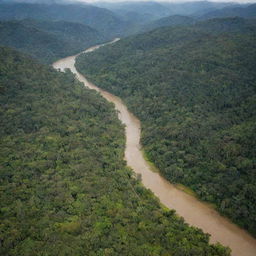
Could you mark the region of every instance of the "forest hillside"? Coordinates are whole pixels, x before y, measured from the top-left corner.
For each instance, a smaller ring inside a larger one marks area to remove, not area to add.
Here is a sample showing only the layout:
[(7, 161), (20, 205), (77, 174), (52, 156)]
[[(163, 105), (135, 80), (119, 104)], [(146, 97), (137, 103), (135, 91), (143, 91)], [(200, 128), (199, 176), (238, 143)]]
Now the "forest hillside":
[(163, 208), (151, 192), (145, 189), (124, 162), (124, 129), (119, 120), (112, 104), (108, 103), (95, 91), (89, 90), (76, 80), (71, 72), (61, 73), (50, 67), (39, 64), (17, 52), (0, 46), (0, 117), (2, 121), (0, 126), (0, 224), (0, 254), (5, 256), (24, 255), (28, 256), (43, 255), (55, 256), (60, 255), (94, 256), (101, 255), (150, 255), (195, 255), (229, 256), (229, 251), (220, 245), (209, 245), (209, 236), (196, 228), (190, 227), (172, 211)]
[(19, 3), (0, 3), (0, 20), (14, 20), (33, 19), (47, 21), (64, 21), (84, 24), (93, 28), (109, 39), (123, 34), (129, 26), (129, 22), (124, 21), (124, 20), (116, 15), (111, 11), (103, 8), (99, 8), (95, 6), (84, 4), (75, 3), (65, 4), (53, 4)]
[(30, 20), (8, 21), (0, 21), (0, 45), (14, 48), (35, 58), (45, 63), (51, 63), (59, 58), (75, 54), (87, 48), (105, 40), (105, 38), (97, 31), (88, 26), (82, 24), (62, 21), (41, 21), (28, 19)]
[(248, 25), (248, 21), (237, 18), (212, 20), (187, 27), (169, 27), (157, 29), (147, 33), (123, 39), (114, 45), (103, 48), (94, 53), (79, 56), (76, 67), (96, 84), (122, 98), (131, 110), (142, 122), (142, 142), (147, 156), (159, 169), (161, 173), (172, 183), (182, 183), (195, 191), (198, 197), (213, 204), (219, 211), (256, 236), (256, 174), (255, 170), (256, 156), (256, 49), (256, 39), (255, 24)]

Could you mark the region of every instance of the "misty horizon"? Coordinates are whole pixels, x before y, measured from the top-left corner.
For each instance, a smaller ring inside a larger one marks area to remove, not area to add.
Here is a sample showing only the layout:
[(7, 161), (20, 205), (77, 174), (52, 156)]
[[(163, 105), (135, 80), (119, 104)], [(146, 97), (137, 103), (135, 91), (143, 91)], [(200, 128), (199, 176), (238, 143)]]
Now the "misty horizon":
[(256, 0), (206, 0), (208, 1), (202, 0), (127, 0), (78, 0), (0, 0), (0, 2), (5, 3), (11, 3), (9, 2), (18, 3), (32, 3), (37, 4), (35, 3), (42, 4), (55, 4), (68, 3), (66, 4), (78, 3), (91, 4), (98, 3), (96, 4), (103, 3), (112, 3), (110, 4), (119, 3), (124, 3), (135, 2), (133, 3), (139, 2), (137, 3), (143, 2), (154, 3), (152, 2), (161, 3), (175, 3), (175, 4), (179, 3), (206, 2), (226, 3), (251, 4), (256, 3)]

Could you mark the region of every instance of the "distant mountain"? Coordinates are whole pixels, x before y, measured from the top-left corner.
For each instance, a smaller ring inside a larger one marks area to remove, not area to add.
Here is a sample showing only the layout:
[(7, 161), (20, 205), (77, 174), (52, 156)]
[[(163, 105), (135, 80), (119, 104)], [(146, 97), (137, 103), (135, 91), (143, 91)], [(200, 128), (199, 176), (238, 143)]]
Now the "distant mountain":
[(227, 6), (231, 6), (237, 5), (239, 4), (224, 2), (216, 3), (218, 2), (200, 1), (195, 1), (193, 2), (175, 3), (174, 1), (173, 3), (167, 2), (163, 2), (162, 5), (167, 8), (174, 14), (185, 15), (185, 16), (190, 15), (199, 16), (197, 15), (202, 15), (212, 10), (216, 10), (221, 9)]
[(19, 21), (4, 21), (0, 22), (0, 45), (7, 46), (17, 49), (25, 53), (46, 63), (50, 63), (58, 58), (74, 54), (86, 48), (104, 40), (104, 38), (94, 29), (82, 24), (73, 23), (61, 21), (56, 22), (28, 20), (23, 20)]
[(168, 16), (173, 15), (181, 15), (185, 16), (196, 15), (194, 16), (200, 15), (200, 16), (211, 11), (221, 9), (227, 6), (234, 6), (239, 4), (224, 2), (225, 3), (220, 3), (204, 1), (185, 2), (181, 3), (173, 2), (147, 2), (137, 1), (133, 2), (129, 1), (114, 3), (116, 2), (105, 2), (95, 3), (97, 6), (109, 9), (122, 17), (130, 21), (148, 22)]
[(68, 4), (64, 5), (56, 4), (30, 4), (21, 3), (17, 4), (0, 4), (0, 20), (10, 20), (17, 19), (15, 20), (28, 19), (47, 20), (56, 21), (63, 20), (71, 22), (76, 22), (84, 24), (96, 29), (101, 33), (111, 38), (123, 34), (128, 26), (128, 23), (124, 21), (119, 18), (112, 12), (106, 9), (95, 7), (90, 5), (80, 4)]
[(114, 12), (121, 17), (131, 22), (136, 22), (143, 23), (148, 22), (170, 15), (171, 13), (169, 9), (162, 5), (162, 3), (153, 2), (143, 2), (139, 1), (137, 2), (133, 2), (125, 1), (127, 2), (108, 3), (104, 2), (98, 3), (95, 4), (99, 6), (106, 8)]
[(206, 14), (201, 16), (201, 19), (219, 18), (224, 17), (234, 17), (236, 16), (246, 18), (256, 18), (256, 4), (251, 4), (251, 5), (231, 7), (227, 7), (220, 10), (217, 10), (209, 12)]
[(99, 32), (92, 28), (86, 25), (80, 23), (76, 23), (63, 21), (41, 21), (28, 19), (26, 20), (22, 20), (21, 23), (26, 26), (31, 27), (35, 27), (41, 30), (42, 30), (55, 34), (59, 38), (66, 41), (73, 41), (74, 44), (79, 43), (86, 45), (91, 44), (96, 42), (94, 41), (104, 40), (103, 36), (101, 36)]
[[(116, 14), (121, 19), (129, 23), (130, 25), (128, 29), (126, 34), (129, 35), (135, 34), (150, 30), (147, 25), (152, 26), (151, 22), (152, 23), (157, 20), (172, 14), (172, 12), (167, 8), (160, 3), (155, 2), (151, 1), (147, 2), (139, 1), (136, 2), (127, 1), (123, 2), (96, 2), (95, 5), (101, 7), (108, 9)], [(158, 27), (158, 25), (155, 26)]]
[(194, 18), (186, 16), (176, 15), (172, 15), (174, 16), (168, 16), (152, 22), (142, 27), (141, 31), (147, 31), (155, 29), (161, 27), (175, 26), (184, 25), (191, 25), (195, 23), (196, 21)]
[(140, 29), (140, 33), (163, 27), (187, 26), (192, 26), (203, 31), (207, 33), (217, 33), (217, 34), (226, 32), (233, 33), (239, 32), (240, 33), (246, 33), (252, 31), (256, 29), (256, 19), (246, 19), (238, 17), (221, 18), (217, 18), (211, 19), (204, 21), (199, 21), (196, 19), (191, 17), (178, 15), (174, 15), (157, 20), (148, 24), (144, 26)]
[(246, 19), (238, 17), (233, 17), (229, 18), (216, 18), (196, 23), (195, 27), (208, 33), (210, 32), (219, 34), (228, 32), (229, 33), (241, 33), (256, 32), (256, 19)]
[(205, 14), (211, 11), (219, 10), (225, 7), (236, 6), (240, 6), (239, 4), (231, 3), (220, 3), (204, 1), (186, 2), (182, 3), (168, 2), (158, 2), (126, 1), (124, 2), (96, 2), (95, 5), (108, 9), (113, 12), (120, 17), (120, 19), (124, 20), (132, 25), (127, 30), (127, 34), (131, 34), (154, 29), (163, 26), (167, 26), (184, 25), (193, 24), (193, 19), (184, 17), (184, 16), (188, 16), (196, 18)]

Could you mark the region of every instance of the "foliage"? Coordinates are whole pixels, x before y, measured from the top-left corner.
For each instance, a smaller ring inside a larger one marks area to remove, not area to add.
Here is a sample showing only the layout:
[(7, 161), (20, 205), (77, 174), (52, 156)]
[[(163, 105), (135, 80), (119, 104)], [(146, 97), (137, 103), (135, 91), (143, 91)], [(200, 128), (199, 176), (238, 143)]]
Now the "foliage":
[(250, 32), (255, 32), (256, 30), (256, 20), (254, 19), (245, 19), (238, 17), (233, 17), (231, 18), (221, 18), (223, 19), (216, 18), (205, 21), (198, 22), (195, 26), (201, 30), (205, 32), (211, 31), (211, 34), (230, 33), (238, 33), (242, 34)]
[(75, 80), (71, 72), (61, 73), (33, 61), (7, 48), (0, 48), (0, 113), (1, 117), (0, 140), (0, 198), (0, 254), (8, 256), (19, 255), (46, 255), (50, 256), (63, 255), (89, 256), (104, 255), (152, 255), (229, 255), (229, 251), (219, 245), (208, 245), (209, 236), (196, 229), (187, 225), (171, 211), (162, 208), (152, 193), (144, 188), (125, 165), (124, 157), (124, 130), (112, 105), (108, 103), (96, 92), (86, 89)]
[(75, 54), (91, 46), (103, 41), (104, 39), (97, 31), (85, 25), (81, 24), (61, 21), (57, 22), (28, 20), (24, 20), (20, 21), (0, 22), (0, 45), (12, 47), (30, 55), (31, 56), (40, 60), (46, 63), (52, 63), (53, 61), (65, 56)]
[(150, 23), (149, 23), (142, 27), (141, 32), (144, 32), (148, 31), (161, 27), (178, 26), (187, 25), (191, 25), (195, 23), (195, 19), (191, 17), (178, 15), (173, 15), (171, 16), (165, 17), (154, 21)]
[(228, 17), (235, 17), (252, 18), (256, 18), (256, 4), (254, 3), (249, 5), (233, 6), (231, 4), (231, 6), (218, 10), (211, 10), (207, 13), (201, 16), (200, 18), (203, 19), (221, 18)]
[(112, 11), (123, 18), (131, 22), (137, 21), (135, 22), (141, 24), (155, 20), (165, 16), (169, 16), (171, 11), (167, 8), (161, 3), (152, 1), (133, 1), (135, 2), (129, 1), (123, 1), (119, 2), (104, 2), (94, 3), (101, 7), (106, 8)]
[(199, 1), (186, 1), (182, 2), (174, 1), (160, 1), (156, 2), (150, 1), (117, 1), (119, 2), (112, 1), (107, 2), (96, 2), (95, 4), (101, 7), (106, 8), (114, 12), (123, 18), (125, 18), (130, 21), (134, 21), (134, 17), (138, 23), (143, 23), (148, 22), (165, 17), (172, 15), (179, 15), (186, 16), (191, 15), (196, 16), (200, 16), (211, 11), (224, 8), (226, 6), (231, 6), (238, 5), (237, 3), (225, 2)]
[[(256, 236), (256, 174), (255, 169), (256, 157), (256, 68), (256, 39), (255, 26), (245, 30), (242, 22), (233, 19), (229, 22), (225, 19), (211, 21), (207, 24), (199, 24), (191, 27), (177, 28), (162, 28), (140, 35), (119, 41), (114, 45), (103, 48), (96, 52), (80, 56), (77, 63), (77, 68), (91, 80), (105, 89), (122, 97), (130, 109), (142, 122), (142, 143), (149, 159), (153, 161), (168, 180), (172, 182), (185, 184), (194, 190), (200, 198), (215, 204), (218, 210)], [(219, 27), (224, 28), (225, 33), (221, 30), (217, 31)], [(233, 29), (236, 25), (240, 29)]]
[(103, 8), (99, 8), (91, 5), (83, 4), (40, 4), (18, 3), (5, 3), (1, 4), (0, 2), (0, 20), (13, 20), (32, 19), (50, 21), (65, 21), (85, 24), (95, 29), (100, 33), (110, 39), (124, 33), (127, 28), (130, 24), (117, 17), (115, 14), (108, 10)]

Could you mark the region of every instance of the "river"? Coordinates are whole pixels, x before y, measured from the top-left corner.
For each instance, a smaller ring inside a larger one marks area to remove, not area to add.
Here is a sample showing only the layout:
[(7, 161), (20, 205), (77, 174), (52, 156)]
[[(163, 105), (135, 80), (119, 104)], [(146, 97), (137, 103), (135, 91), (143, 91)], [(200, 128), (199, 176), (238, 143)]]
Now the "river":
[[(99, 88), (89, 81), (75, 69), (75, 60), (78, 55), (67, 57), (53, 63), (53, 67), (62, 71), (68, 68), (74, 73), (79, 81), (83, 82), (85, 86), (98, 91), (104, 98), (113, 103), (118, 111), (119, 119), (125, 124), (126, 138), (125, 158), (129, 167), (133, 168), (134, 172), (141, 175), (144, 186), (150, 189), (159, 199), (161, 203), (170, 209), (176, 210), (177, 214), (185, 219), (186, 222), (193, 226), (201, 228), (205, 233), (209, 233), (211, 235), (210, 242), (213, 243), (219, 242), (222, 244), (231, 248), (233, 256), (256, 256), (256, 240), (245, 231), (234, 224), (224, 217), (220, 216), (212, 207), (207, 204), (200, 201), (196, 198), (180, 190), (170, 183), (158, 173), (153, 171), (144, 158), (141, 150), (140, 139), (141, 130), (140, 121), (130, 112), (124, 104), (121, 99)], [(107, 44), (105, 44), (92, 47), (83, 52), (91, 52)], [(118, 39), (114, 39), (111, 43), (118, 41)]]

